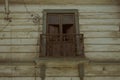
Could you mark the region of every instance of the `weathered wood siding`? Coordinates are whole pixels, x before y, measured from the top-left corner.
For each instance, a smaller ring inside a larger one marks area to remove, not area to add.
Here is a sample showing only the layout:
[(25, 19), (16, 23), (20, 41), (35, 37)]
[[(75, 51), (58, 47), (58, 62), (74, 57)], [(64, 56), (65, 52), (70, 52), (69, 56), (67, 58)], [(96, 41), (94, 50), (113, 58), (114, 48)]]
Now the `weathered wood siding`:
[[(22, 79), (25, 80), (23, 79), (27, 80), (25, 79), (31, 80), (35, 80), (37, 78), (38, 78), (37, 80), (40, 80), (41, 72), (41, 67), (35, 67), (34, 64), (28, 63), (13, 63), (15, 64), (10, 65), (12, 64), (0, 64), (0, 80), (20, 80)], [(84, 80), (102, 80), (100, 79), (107, 80), (114, 80), (112, 79), (119, 80), (120, 78), (120, 63), (106, 63), (108, 64), (100, 63), (89, 63), (91, 64), (86, 64), (84, 68), (85, 68), (84, 77), (85, 75)], [(62, 80), (60, 79), (65, 80), (80, 80), (79, 74), (78, 65), (68, 64), (55, 64), (49, 63), (48, 65), (47, 63), (47, 68), (45, 73), (45, 77), (46, 79), (44, 80), (59, 80), (57, 79)]]
[[(75, 5), (77, 6), (73, 5), (26, 5), (28, 7), (25, 7), (25, 5), (12, 5), (10, 7), (10, 17), (12, 18), (12, 22), (10, 22), (8, 23), (5, 19), (4, 21), (5, 16), (4, 11), (4, 6), (1, 5), (0, 8), (0, 61), (14, 60), (15, 61), (32, 61), (38, 56), (36, 56), (39, 52), (39, 37), (42, 32), (43, 20), (43, 10), (46, 9), (78, 9), (79, 11), (79, 16), (80, 32), (84, 34), (85, 46), (85, 56), (91, 60), (120, 60), (120, 54), (119, 56), (120, 50), (120, 7), (119, 9), (120, 6), (114, 5)], [(39, 25), (37, 25), (33, 23), (32, 14), (35, 15), (35, 14), (39, 14), (41, 20)]]
[[(60, 4), (72, 4), (79, 5), (92, 4), (93, 5), (94, 4), (98, 4), (96, 5), (103, 4), (105, 5), (108, 4), (106, 5), (110, 4), (108, 5), (113, 4), (120, 4), (120, 1), (118, 0), (74, 0), (76, 1), (72, 0), (23, 0), (25, 1), (21, 0), (9, 0), (10, 3), (15, 4), (24, 4), (24, 2), (30, 4), (41, 4), (39, 5), (43, 4), (46, 5), (44, 4), (48, 5), (53, 4), (53, 5)], [(0, 0), (0, 4), (3, 4), (4, 2), (4, 0)]]
[[(4, 6), (0, 4), (0, 63), (0, 80), (40, 80), (40, 68), (35, 66), (32, 62), (36, 59), (39, 53), (39, 39), (41, 32), (42, 34), (43, 18), (43, 10), (46, 9), (78, 9), (79, 11), (79, 18), (80, 32), (84, 34), (85, 48), (85, 53), (86, 57), (90, 60), (99, 61), (120, 61), (120, 6), (118, 5), (27, 5), (27, 9), (26, 6), (21, 4), (22, 5), (11, 5), (10, 8), (10, 17), (12, 18), (12, 22), (8, 22), (4, 20), (5, 16), (4, 11)], [(107, 64), (101, 63), (100, 64), (96, 63), (90, 63), (85, 65), (85, 80), (103, 80), (120, 80), (120, 64), (116, 63), (111, 63)], [(65, 65), (56, 65), (48, 64), (46, 72), (46, 80), (80, 80), (77, 65), (72, 65), (72, 66), (64, 64)], [(36, 15), (34, 14), (39, 14), (40, 18), (41, 18), (39, 26), (34, 23), (31, 14)], [(11, 63), (13, 62), (11, 61), (15, 62), (17, 63)], [(5, 63), (5, 62), (9, 62), (10, 63)]]

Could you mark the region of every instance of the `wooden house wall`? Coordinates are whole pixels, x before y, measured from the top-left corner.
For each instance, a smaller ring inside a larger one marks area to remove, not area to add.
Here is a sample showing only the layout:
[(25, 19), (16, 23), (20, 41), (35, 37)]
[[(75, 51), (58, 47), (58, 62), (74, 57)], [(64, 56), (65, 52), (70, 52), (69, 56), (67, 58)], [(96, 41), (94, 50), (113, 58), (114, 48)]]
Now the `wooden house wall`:
[[(11, 5), (10, 8), (10, 17), (12, 18), (12, 22), (6, 22), (8, 21), (4, 20), (5, 16), (4, 11), (4, 6), (1, 6), (0, 9), (1, 10), (0, 13), (0, 61), (4, 61), (11, 60), (11, 59), (15, 61), (33, 61), (38, 53), (39, 53), (39, 37), (42, 32), (43, 22), (43, 10), (46, 9), (78, 9), (79, 11), (79, 18), (80, 32), (84, 34), (85, 50), (85, 56), (91, 60), (120, 60), (120, 54), (119, 56), (120, 50), (120, 13), (119, 6), (109, 5), (83, 5), (79, 6), (67, 5), (54, 5), (29, 5), (27, 6), (28, 10), (27, 11), (24, 5)], [(40, 23), (41, 24), (37, 25), (33, 22), (32, 15), (31, 17), (32, 13), (34, 15), (39, 14), (40, 18)]]
[[(5, 18), (4, 5), (0, 5), (0, 63), (0, 80), (12, 80), (10, 79), (17, 80), (36, 80), (40, 80), (39, 73), (40, 75), (40, 69), (35, 67), (33, 63), (36, 58), (38, 57), (39, 51), (39, 47), (43, 47), (39, 45), (39, 39), (41, 32), (42, 34), (43, 20), (43, 10), (46, 9), (78, 9), (79, 13), (79, 17), (80, 33), (84, 34), (85, 51), (85, 55), (89, 60), (96, 61), (120, 61), (120, 6), (118, 5), (26, 5), (28, 6), (23, 5), (19, 5), (15, 4), (17, 5), (11, 5), (10, 8), (10, 17), (12, 18), (12, 22), (7, 22), (7, 21), (3, 19)], [(85, 70), (85, 80), (102, 80), (100, 79), (107, 80), (119, 80), (120, 78), (120, 64), (115, 63), (103, 64), (91, 64), (93, 63), (86, 65)], [(51, 66), (47, 68), (46, 75), (47, 76), (46, 80), (79, 80), (79, 78), (78, 71), (76, 66), (69, 66), (65, 65), (67, 66), (62, 66), (61, 68), (57, 66)], [(32, 15), (39, 15), (40, 17), (40, 23), (39, 25), (34, 23)], [(104, 66), (106, 70), (104, 72)], [(11, 63), (13, 62), (17, 64), (15, 64)], [(19, 62), (19, 64), (16, 63), (17, 62)], [(34, 77), (37, 76), (39, 77)]]

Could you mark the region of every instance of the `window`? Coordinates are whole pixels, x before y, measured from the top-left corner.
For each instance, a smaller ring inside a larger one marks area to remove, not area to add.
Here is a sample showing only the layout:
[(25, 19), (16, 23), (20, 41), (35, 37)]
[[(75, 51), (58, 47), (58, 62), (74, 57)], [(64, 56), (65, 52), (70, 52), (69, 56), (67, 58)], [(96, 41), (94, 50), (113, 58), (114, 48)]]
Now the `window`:
[(83, 37), (80, 33), (79, 35), (79, 28), (78, 11), (76, 10), (44, 10), (44, 19), (43, 34), (41, 34), (41, 51), (40, 56), (57, 57), (61, 57), (63, 56), (68, 57), (68, 56), (72, 57), (80, 55), (83, 55)]

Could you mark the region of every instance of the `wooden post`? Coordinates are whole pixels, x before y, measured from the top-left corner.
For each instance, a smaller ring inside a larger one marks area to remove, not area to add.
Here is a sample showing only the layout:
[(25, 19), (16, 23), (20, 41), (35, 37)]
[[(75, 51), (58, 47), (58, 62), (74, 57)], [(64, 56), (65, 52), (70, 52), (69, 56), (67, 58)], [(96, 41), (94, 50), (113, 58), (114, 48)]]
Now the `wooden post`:
[(45, 80), (46, 72), (46, 65), (44, 64), (43, 63), (40, 67), (40, 74), (41, 80)]
[(84, 63), (80, 63), (79, 65), (78, 63), (78, 69), (80, 80), (84, 80)]

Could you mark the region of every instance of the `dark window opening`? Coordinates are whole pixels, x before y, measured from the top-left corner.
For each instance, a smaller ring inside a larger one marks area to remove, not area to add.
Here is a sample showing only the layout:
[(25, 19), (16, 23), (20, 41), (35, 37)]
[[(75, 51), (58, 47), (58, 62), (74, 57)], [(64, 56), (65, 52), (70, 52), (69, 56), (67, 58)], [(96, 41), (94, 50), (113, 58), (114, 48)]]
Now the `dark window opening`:
[(62, 10), (64, 11), (60, 10), (45, 10), (44, 17), (45, 15), (44, 20), (44, 34), (41, 34), (41, 43), (42, 47), (41, 48), (41, 52), (40, 56), (56, 57), (60, 57), (61, 55), (61, 57), (65, 56), (67, 57), (69, 56), (72, 57), (80, 55), (79, 56), (85, 55), (82, 53), (84, 53), (83, 50), (84, 52), (83, 45), (83, 35), (79, 34), (78, 21), (79, 21), (78, 19), (78, 15), (77, 10)]
[(75, 33), (73, 32), (69, 32), (72, 31), (73, 27), (72, 28), (73, 24), (63, 24), (62, 26), (62, 30), (63, 32), (61, 33), (66, 34)]

